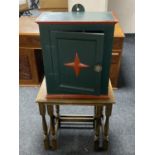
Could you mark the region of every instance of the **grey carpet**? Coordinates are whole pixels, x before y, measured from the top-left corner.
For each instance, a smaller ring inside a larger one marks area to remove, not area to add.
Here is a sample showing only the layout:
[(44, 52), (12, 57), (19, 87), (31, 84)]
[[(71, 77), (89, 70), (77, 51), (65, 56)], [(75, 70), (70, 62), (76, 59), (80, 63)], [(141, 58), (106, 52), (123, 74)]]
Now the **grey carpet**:
[[(19, 154), (22, 155), (87, 155), (85, 154), (94, 155), (92, 154), (99, 155), (135, 155), (135, 112), (134, 79), (135, 79), (134, 75), (135, 61), (134, 62), (135, 54), (135, 41), (134, 37), (127, 36), (124, 43), (124, 47), (122, 59), (120, 76), (119, 80), (119, 84), (120, 88), (117, 90), (115, 90), (115, 96), (117, 102), (113, 109), (113, 113), (110, 122), (110, 144), (108, 152), (95, 152), (93, 149), (93, 130), (83, 129), (61, 129), (58, 135), (59, 148), (56, 152), (50, 151), (45, 151), (43, 147), (43, 138), (41, 122), (41, 118), (39, 114), (37, 104), (35, 103), (35, 99), (38, 91), (38, 87), (20, 87), (19, 102), (20, 109), (19, 114), (19, 134), (20, 138), (19, 143)], [(62, 107), (61, 110), (62, 113), (68, 113), (91, 114), (93, 110), (91, 107), (86, 108), (84, 107)]]

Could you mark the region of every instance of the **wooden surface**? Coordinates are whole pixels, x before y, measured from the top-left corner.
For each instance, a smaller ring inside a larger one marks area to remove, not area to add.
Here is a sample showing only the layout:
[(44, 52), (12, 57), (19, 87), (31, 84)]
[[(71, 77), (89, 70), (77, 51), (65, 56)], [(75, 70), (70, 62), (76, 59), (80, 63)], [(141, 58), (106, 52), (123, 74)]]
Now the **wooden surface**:
[[(42, 80), (43, 72), (43, 67), (42, 54), (41, 49), (39, 32), (38, 25), (35, 21), (36, 17), (34, 17), (22, 16), (19, 21), (19, 57), (20, 61), (19, 68), (19, 82), (21, 86), (26, 86), (39, 85)], [(30, 78), (25, 78), (25, 77), (29, 77)]]
[[(40, 41), (39, 28), (37, 23), (35, 22), (36, 18), (36, 17), (21, 16), (19, 20), (19, 43), (20, 49), (23, 48), (27, 49), (27, 52), (31, 51), (28, 49), (33, 49), (33, 50), (37, 49), (41, 49)], [(117, 83), (119, 75), (120, 67), (121, 63), (121, 59), (123, 46), (124, 34), (121, 27), (119, 23), (118, 22), (115, 26), (114, 37), (112, 55), (112, 60), (110, 72), (110, 77), (113, 87), (117, 87)], [(23, 82), (22, 84), (24, 84)], [(34, 84), (36, 84), (35, 82)]]
[(124, 38), (124, 33), (119, 23), (115, 24), (114, 38), (115, 38), (119, 37)]
[(19, 72), (20, 84), (38, 84), (39, 82), (39, 76), (37, 71), (38, 69), (37, 67), (35, 53), (34, 54), (33, 49), (28, 49), (20, 48), (19, 59), (19, 70), (20, 68)]
[(35, 35), (39, 36), (39, 28), (37, 23), (35, 22), (36, 18), (37, 17), (30, 16), (32, 17), (25, 16), (21, 16), (19, 20), (19, 35), (27, 35), (25, 36), (31, 35)]
[(26, 3), (23, 3), (19, 4), (19, 11), (21, 12), (25, 11), (29, 9), (27, 0), (24, 2)]
[(43, 59), (41, 50), (37, 49), (20, 47), (19, 50), (19, 81), (20, 85), (25, 86), (35, 86), (40, 84), (42, 80), (43, 76)]
[(66, 99), (106, 99), (110, 97), (107, 95), (102, 95), (98, 96), (90, 95), (76, 94), (55, 94), (57, 95), (53, 94), (51, 94), (47, 95), (47, 98), (50, 99), (63, 99), (61, 98)]
[(109, 102), (109, 104), (113, 104), (115, 103), (115, 99), (113, 93), (112, 87), (110, 81), (109, 84), (109, 91), (108, 96), (109, 94), (109, 99), (48, 99), (46, 98), (47, 94), (46, 87), (45, 79), (44, 79), (39, 90), (36, 100), (36, 102), (41, 103), (45, 103), (43, 104), (49, 103), (58, 104), (63, 105), (61, 104), (74, 105), (102, 105), (106, 104), (106, 106)]
[(48, 8), (53, 9), (66, 9), (67, 11), (68, 5), (68, 0), (40, 0), (39, 4), (40, 2), (40, 9), (50, 9)]

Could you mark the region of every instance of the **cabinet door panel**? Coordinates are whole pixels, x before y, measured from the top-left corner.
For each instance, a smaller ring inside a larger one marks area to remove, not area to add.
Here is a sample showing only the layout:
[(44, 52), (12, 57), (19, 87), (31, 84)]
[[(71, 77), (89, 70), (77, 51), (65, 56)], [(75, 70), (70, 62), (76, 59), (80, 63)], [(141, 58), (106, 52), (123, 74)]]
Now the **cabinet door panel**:
[[(48, 78), (55, 79), (55, 87), (57, 91), (59, 91), (67, 93), (75, 93), (96, 94), (100, 94), (101, 78), (102, 68), (101, 64), (102, 64), (104, 41), (104, 34), (77, 32), (58, 32), (52, 31), (51, 34), (51, 43), (50, 52), (52, 65), (51, 63), (52, 69), (48, 76)], [(52, 87), (48, 89), (52, 89), (54, 87)]]

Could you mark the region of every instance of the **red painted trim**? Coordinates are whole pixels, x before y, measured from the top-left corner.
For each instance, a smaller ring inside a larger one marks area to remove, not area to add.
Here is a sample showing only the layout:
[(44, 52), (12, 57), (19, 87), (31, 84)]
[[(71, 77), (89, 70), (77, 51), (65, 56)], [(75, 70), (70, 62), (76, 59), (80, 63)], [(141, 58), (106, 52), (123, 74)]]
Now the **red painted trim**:
[(92, 95), (88, 95), (74, 94), (47, 94), (46, 98), (49, 99), (109, 99), (109, 96), (107, 95), (102, 95), (98, 96)]
[(114, 24), (118, 22), (119, 21), (116, 20), (112, 21), (94, 21), (96, 22), (92, 21), (82, 21), (84, 22), (80, 21), (81, 22), (73, 21), (66, 21), (68, 22), (62, 21), (57, 22), (59, 21), (36, 21), (36, 23), (41, 24), (62, 24), (66, 25), (73, 24), (77, 25), (82, 24), (112, 24), (113, 23)]

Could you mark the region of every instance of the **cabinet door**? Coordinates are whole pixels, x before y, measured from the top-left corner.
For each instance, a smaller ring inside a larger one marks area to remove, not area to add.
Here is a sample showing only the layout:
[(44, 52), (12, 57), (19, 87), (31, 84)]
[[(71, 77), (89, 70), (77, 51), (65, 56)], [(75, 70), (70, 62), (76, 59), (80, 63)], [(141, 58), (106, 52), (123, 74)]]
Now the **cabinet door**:
[(96, 33), (74, 32), (58, 32), (52, 31), (50, 35), (51, 35), (51, 45), (49, 49), (49, 54), (51, 58), (51, 64), (52, 68), (50, 72), (47, 76), (47, 80), (49, 81), (53, 80), (54, 82), (51, 84), (53, 85), (47, 84), (49, 88), (48, 87), (49, 92), (62, 93), (81, 94), (79, 93), (86, 94), (90, 94), (99, 95), (100, 93), (101, 80), (102, 68), (102, 64), (104, 45), (104, 34), (102, 33)]

